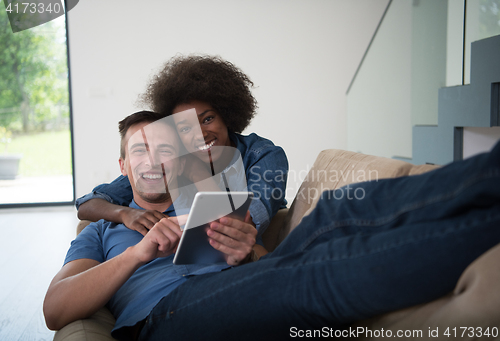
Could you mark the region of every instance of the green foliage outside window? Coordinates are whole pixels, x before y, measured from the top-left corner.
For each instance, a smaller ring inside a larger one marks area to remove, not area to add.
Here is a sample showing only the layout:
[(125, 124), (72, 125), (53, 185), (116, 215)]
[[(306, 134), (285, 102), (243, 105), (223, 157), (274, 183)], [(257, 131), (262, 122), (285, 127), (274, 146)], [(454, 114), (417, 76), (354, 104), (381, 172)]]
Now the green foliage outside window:
[(56, 130), (68, 127), (69, 117), (65, 30), (60, 28), (61, 21), (53, 21), (34, 28), (13, 34), (5, 11), (0, 11), (0, 125), (15, 133), (51, 130)]

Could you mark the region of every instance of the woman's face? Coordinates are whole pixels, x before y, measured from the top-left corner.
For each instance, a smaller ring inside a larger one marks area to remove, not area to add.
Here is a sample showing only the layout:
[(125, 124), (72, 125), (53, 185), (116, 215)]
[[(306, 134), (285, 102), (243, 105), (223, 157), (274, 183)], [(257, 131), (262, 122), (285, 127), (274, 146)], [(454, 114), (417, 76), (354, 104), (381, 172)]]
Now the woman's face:
[[(196, 156), (205, 163), (210, 164), (210, 156), (213, 162), (217, 161), (224, 152), (224, 147), (231, 146), (232, 144), (228, 134), (228, 130), (220, 115), (207, 103), (199, 101), (193, 101), (189, 103), (176, 105), (173, 111), (173, 118), (180, 137), (184, 145), (188, 152)], [(185, 113), (178, 114), (190, 109), (194, 109), (196, 116), (193, 111)]]

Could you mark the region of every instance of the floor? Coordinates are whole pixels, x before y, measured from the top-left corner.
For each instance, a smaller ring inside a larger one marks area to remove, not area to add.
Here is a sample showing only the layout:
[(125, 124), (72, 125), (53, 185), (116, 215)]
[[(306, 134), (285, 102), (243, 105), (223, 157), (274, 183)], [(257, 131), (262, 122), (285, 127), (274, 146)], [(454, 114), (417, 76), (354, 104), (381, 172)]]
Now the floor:
[(45, 326), (42, 310), (43, 299), (50, 281), (60, 268), (71, 240), (75, 237), (77, 220), (75, 208), (68, 206), (62, 207), (48, 207), (32, 209), (0, 209), (0, 274), (0, 340), (10, 341), (21, 340), (52, 340), (54, 333)]
[(29, 198), (30, 202), (69, 202), (73, 200), (73, 180), (71, 175), (62, 175), (60, 176), (30, 177), (25, 177), (19, 176), (13, 180), (0, 180), (0, 204), (21, 203), (26, 203), (27, 193), (30, 193)]

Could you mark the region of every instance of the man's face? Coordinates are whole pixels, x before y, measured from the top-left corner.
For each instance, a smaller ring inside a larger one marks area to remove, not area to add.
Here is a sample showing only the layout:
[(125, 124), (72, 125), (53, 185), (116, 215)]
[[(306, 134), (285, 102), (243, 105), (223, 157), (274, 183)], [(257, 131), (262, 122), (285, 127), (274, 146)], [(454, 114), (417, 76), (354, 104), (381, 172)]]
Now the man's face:
[(182, 173), (183, 167), (183, 162), (179, 158), (179, 142), (176, 131), (170, 126), (161, 120), (151, 123), (146, 122), (135, 124), (129, 128), (125, 136), (125, 160), (120, 159), (120, 166), (123, 175), (128, 175), (135, 198), (139, 197), (149, 203), (162, 203), (170, 200), (170, 194), (168, 188), (173, 188), (177, 187), (177, 177)]

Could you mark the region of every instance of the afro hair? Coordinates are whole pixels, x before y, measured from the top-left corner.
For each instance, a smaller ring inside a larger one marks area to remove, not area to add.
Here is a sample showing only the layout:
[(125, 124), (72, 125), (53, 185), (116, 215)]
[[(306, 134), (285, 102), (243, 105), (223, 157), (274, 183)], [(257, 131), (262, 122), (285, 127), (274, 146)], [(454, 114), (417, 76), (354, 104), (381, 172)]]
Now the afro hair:
[(257, 110), (257, 103), (250, 90), (253, 84), (249, 77), (233, 64), (217, 56), (194, 56), (177, 56), (169, 60), (160, 71), (150, 82), (142, 98), (143, 102), (150, 106), (152, 110), (166, 116), (171, 115), (175, 107), (180, 104), (185, 104), (195, 101), (201, 101), (210, 104), (222, 118), (229, 131), (240, 133), (249, 125)]

